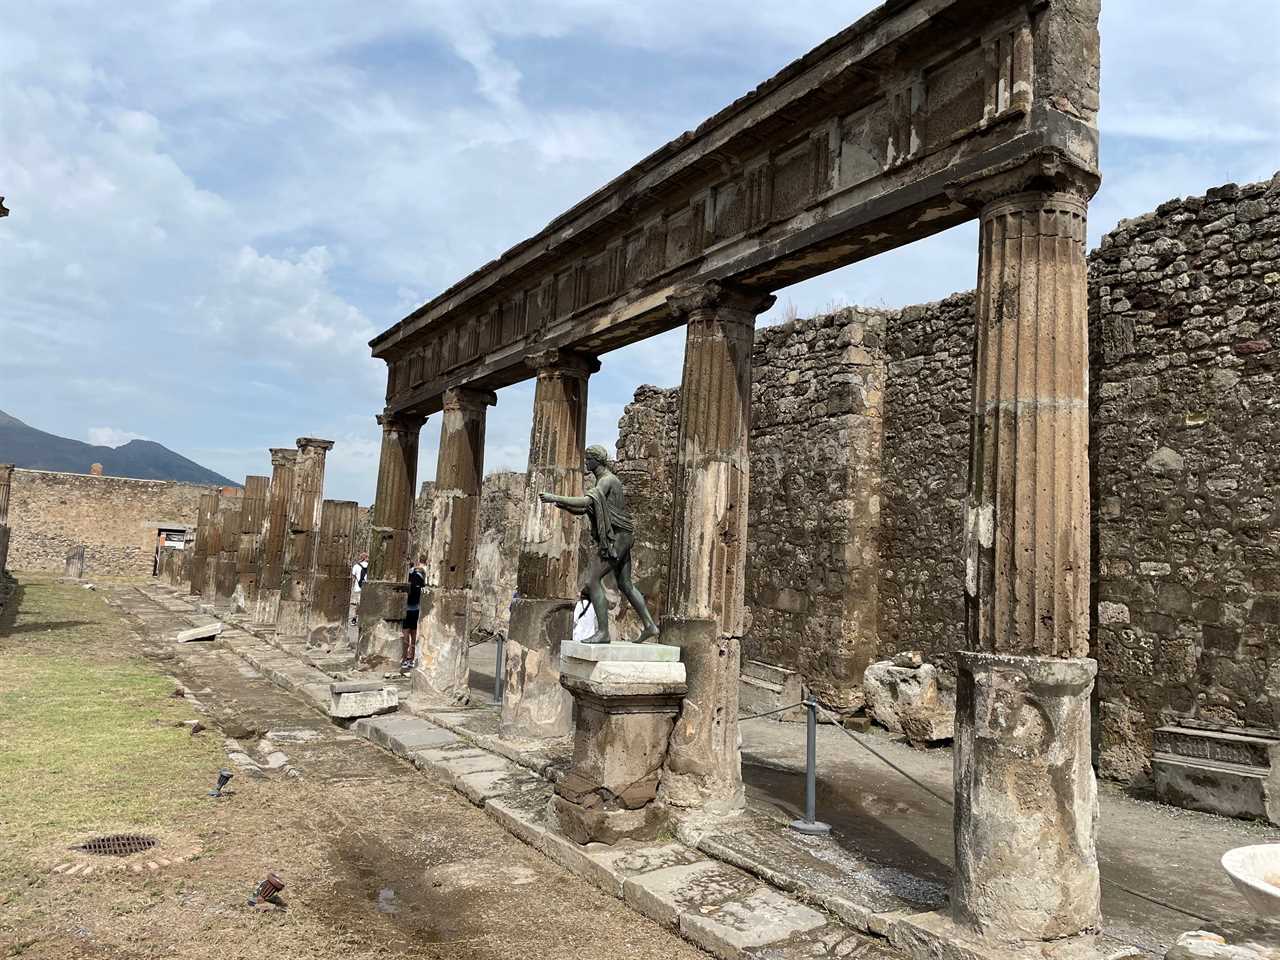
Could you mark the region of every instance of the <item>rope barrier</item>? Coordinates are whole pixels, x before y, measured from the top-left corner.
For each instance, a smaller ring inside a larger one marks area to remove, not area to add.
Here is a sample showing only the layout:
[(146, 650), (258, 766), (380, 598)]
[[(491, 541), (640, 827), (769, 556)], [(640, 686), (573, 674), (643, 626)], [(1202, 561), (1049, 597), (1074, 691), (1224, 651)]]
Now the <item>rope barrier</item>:
[[(838, 729), (855, 742), (905, 778), (949, 808), (954, 808), (954, 802), (938, 793), (911, 775), (860, 739), (842, 725), (838, 716), (819, 702), (818, 709), (828, 717)], [(1142, 893), (1104, 876), (1100, 873), (1100, 882), (1137, 898), (1204, 923), (1215, 923), (1213, 919), (1190, 911), (1147, 894)]]
[(787, 711), (804, 705), (804, 700), (796, 703), (776, 709), (753, 715), (740, 715), (738, 718), (739, 721), (751, 720), (766, 717)]

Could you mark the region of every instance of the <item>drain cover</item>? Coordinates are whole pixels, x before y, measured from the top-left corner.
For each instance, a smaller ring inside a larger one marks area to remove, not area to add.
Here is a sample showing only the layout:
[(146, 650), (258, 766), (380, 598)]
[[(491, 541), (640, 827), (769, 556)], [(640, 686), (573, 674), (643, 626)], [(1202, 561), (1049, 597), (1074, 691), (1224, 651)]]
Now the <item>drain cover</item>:
[(155, 846), (157, 842), (154, 837), (137, 834), (115, 834), (93, 838), (73, 846), (72, 849), (95, 855), (125, 857), (145, 851)]

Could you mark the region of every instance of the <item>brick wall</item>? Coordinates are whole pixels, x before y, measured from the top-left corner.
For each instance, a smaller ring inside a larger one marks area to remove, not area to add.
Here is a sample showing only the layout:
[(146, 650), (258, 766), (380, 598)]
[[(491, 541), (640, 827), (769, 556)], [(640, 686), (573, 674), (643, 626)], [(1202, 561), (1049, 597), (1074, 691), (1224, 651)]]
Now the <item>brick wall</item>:
[(199, 497), (220, 487), (171, 482), (17, 469), (13, 472), (9, 518), (11, 530), (8, 566), (15, 570), (63, 571), (65, 554), (78, 543), (86, 546), (86, 576), (139, 576), (152, 574), (158, 528), (195, 526)]

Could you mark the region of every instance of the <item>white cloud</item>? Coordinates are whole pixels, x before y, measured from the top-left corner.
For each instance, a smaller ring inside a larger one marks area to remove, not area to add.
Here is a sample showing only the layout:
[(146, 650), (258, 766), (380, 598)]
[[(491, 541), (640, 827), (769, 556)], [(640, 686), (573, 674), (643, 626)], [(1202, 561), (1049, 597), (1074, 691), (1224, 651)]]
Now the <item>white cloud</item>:
[(87, 439), (90, 444), (115, 448), (123, 445), (133, 440), (148, 440), (146, 436), (112, 427), (99, 426), (101, 427), (90, 427), (87, 432)]

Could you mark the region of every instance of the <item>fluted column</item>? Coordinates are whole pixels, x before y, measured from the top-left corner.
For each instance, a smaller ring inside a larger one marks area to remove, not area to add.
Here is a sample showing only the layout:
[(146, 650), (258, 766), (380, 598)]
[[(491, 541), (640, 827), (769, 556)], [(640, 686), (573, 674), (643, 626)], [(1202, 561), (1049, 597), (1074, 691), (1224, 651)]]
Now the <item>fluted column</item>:
[(468, 601), (478, 527), (483, 465), (486, 408), (497, 401), (492, 391), (455, 387), (445, 392), (427, 561), (427, 589), (423, 594), (418, 645), (418, 663), (413, 676), (413, 687), (459, 703), (468, 702)]
[(283, 571), (284, 549), (287, 537), (289, 501), (292, 495), (298, 450), (294, 448), (271, 448), (272, 473), (267, 496), (267, 504), (257, 554), (256, 594), (253, 600), (253, 619), (257, 624), (274, 626), (277, 617)]
[(189, 568), (190, 583), (189, 594), (198, 596), (205, 595), (206, 576), (213, 519), (217, 513), (218, 493), (209, 493), (200, 495), (198, 503), (196, 533), (191, 547), (192, 553)]
[(288, 532), (285, 545), (280, 600), (276, 623), (277, 635), (302, 639), (307, 634), (307, 616), (315, 573), (316, 545), (321, 518), (324, 470), (327, 452), (335, 445), (333, 441), (305, 437), (297, 439), (298, 454), (288, 512)]
[(257, 578), (257, 549), (267, 509), (267, 498), (270, 481), (268, 477), (252, 475), (246, 478), (240, 513), (241, 522), (237, 563), (237, 583), (232, 601), (232, 609), (237, 612), (247, 611), (256, 590)]
[(965, 519), (966, 600), (970, 651), (958, 655), (954, 908), (956, 919), (996, 939), (1052, 940), (1095, 929), (1101, 924), (1096, 848), (1097, 796), (1090, 755), (1090, 695), (1097, 664), (1088, 658), (1090, 574), (1086, 213), (1098, 177), (1051, 153), (993, 177), (981, 178), (956, 188), (956, 196), (980, 208), (980, 249), (976, 303), (970, 470)]
[(217, 514), (214, 526), (217, 543), (216, 557), (211, 551), (212, 595), (216, 607), (221, 611), (231, 607), (238, 581), (237, 568), (240, 544), (241, 510), (243, 503), (242, 490), (235, 488), (225, 488), (219, 497)]
[(10, 537), (10, 529), (8, 523), (8, 516), (12, 473), (14, 469), (14, 464), (0, 464), (0, 574), (6, 569), (8, 548)]
[(686, 319), (687, 334), (681, 391), (676, 489), (673, 505), (670, 575), (666, 615), (662, 627), (663, 642), (681, 646), (689, 688), (673, 732), (662, 781), (662, 797), (673, 805), (726, 813), (744, 804), (737, 717), (740, 646), (745, 620), (744, 594), (749, 476), (748, 446), (751, 398), (751, 360), (756, 316), (774, 303), (771, 296), (712, 283), (679, 291), (670, 299), (671, 309)]
[(0, 524), (8, 524), (8, 519), (12, 473), (15, 468), (15, 464), (0, 464)]
[(324, 647), (331, 651), (339, 647), (346, 651), (345, 637), (352, 583), (351, 570), (354, 557), (353, 532), (359, 507), (355, 501), (323, 500), (316, 554), (315, 576), (308, 613), (308, 644), (313, 647)]
[(580, 519), (538, 499), (543, 490), (566, 496), (583, 495), (588, 377), (600, 368), (597, 360), (583, 354), (552, 350), (528, 357), (525, 362), (537, 371), (517, 584), (520, 597), (514, 602), (505, 659), (505, 678), (500, 734), (509, 738), (537, 738), (567, 736), (572, 730), (572, 697), (559, 683), (560, 642), (572, 634), (572, 611), (577, 592), (578, 558), (581, 528)]
[(396, 663), (401, 657), (401, 622), (406, 608), (403, 587), (410, 558), (410, 530), (415, 495), (420, 433), (426, 418), (418, 415), (385, 413), (376, 417), (382, 429), (382, 436), (377, 485), (372, 511), (367, 580), (361, 592), (358, 614), (359, 628), (359, 658), (371, 666), (383, 661)]

